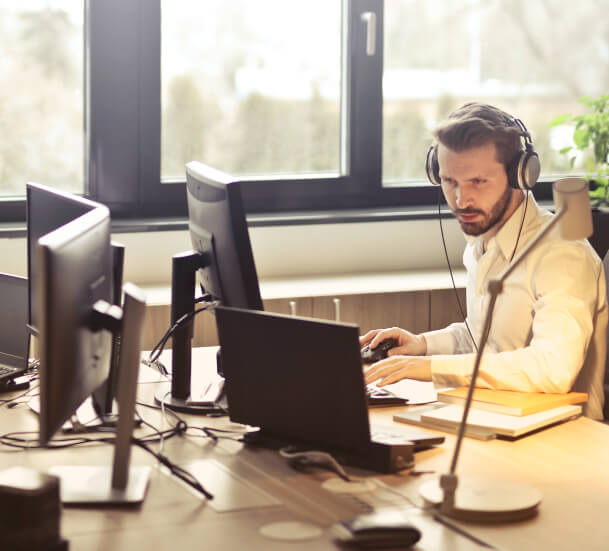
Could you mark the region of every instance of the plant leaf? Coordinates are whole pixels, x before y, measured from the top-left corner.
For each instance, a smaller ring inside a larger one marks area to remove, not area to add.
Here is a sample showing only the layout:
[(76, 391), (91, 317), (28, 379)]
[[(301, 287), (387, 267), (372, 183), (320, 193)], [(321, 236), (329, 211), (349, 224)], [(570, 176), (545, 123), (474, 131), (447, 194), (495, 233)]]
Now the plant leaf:
[(589, 131), (584, 128), (577, 128), (574, 132), (573, 136), (573, 140), (578, 149), (585, 149), (589, 144)]
[(550, 121), (549, 125), (547, 126), (552, 127), (558, 126), (563, 124), (571, 119), (571, 114), (561, 114), (556, 117)]

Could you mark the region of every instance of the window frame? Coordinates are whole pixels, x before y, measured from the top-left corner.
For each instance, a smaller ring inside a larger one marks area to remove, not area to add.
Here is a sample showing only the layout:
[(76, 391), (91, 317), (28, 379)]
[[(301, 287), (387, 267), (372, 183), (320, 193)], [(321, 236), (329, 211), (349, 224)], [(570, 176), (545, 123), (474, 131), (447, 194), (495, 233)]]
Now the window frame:
[[(85, 197), (108, 204), (115, 219), (134, 219), (183, 218), (187, 216), (185, 181), (161, 183), (161, 0), (105, 0), (101, 2), (85, 0), (84, 39), (85, 79)], [(383, 0), (343, 0), (342, 65), (342, 119), (341, 124), (342, 175), (335, 177), (307, 177), (288, 179), (255, 179), (243, 187), (246, 213), (287, 213), (295, 211), (333, 211), (345, 209), (369, 209), (432, 206), (437, 204), (439, 192), (426, 182), (388, 187), (382, 184), (382, 153)], [(0, 200), (0, 220), (4, 222), (24, 221), (25, 217), (25, 202), (23, 198)], [(376, 52), (374, 56), (366, 56), (366, 25), (361, 19), (362, 12), (374, 12), (376, 16)], [(547, 186), (536, 186), (536, 195), (547, 196)]]

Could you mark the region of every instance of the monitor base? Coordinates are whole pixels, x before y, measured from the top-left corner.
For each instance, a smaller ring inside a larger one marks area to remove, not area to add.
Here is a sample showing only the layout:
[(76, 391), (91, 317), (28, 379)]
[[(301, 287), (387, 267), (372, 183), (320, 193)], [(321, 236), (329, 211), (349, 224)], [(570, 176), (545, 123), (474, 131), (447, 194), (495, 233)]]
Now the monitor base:
[(65, 505), (120, 505), (141, 503), (145, 498), (151, 469), (147, 466), (134, 466), (129, 468), (129, 476), (125, 489), (112, 488), (112, 468), (100, 466), (89, 466), (67, 465), (52, 467), (48, 472), (60, 478), (60, 501)]
[(205, 415), (222, 413), (226, 411), (227, 407), (225, 402), (223, 393), (216, 397), (218, 399), (207, 401), (194, 401), (189, 397), (186, 399), (177, 398), (171, 394), (171, 383), (161, 383), (155, 393), (155, 402), (158, 404), (175, 411), (184, 413)]

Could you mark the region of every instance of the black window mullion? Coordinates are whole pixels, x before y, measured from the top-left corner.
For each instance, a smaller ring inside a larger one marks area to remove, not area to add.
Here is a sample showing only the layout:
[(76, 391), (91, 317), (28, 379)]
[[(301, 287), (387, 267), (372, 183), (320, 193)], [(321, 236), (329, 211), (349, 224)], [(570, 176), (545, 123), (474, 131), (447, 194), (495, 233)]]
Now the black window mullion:
[[(350, 177), (350, 192), (360, 194), (369, 195), (381, 188), (382, 152), (382, 87), (383, 53), (382, 25), (383, 17), (383, 0), (350, 0), (348, 18), (348, 36), (347, 99), (349, 121), (347, 138), (348, 144)], [(376, 51), (372, 57), (366, 54), (367, 26), (361, 15), (370, 11), (376, 15)]]
[(158, 210), (160, 204), (164, 214), (186, 214), (186, 194), (184, 182), (170, 183), (161, 183), (161, 57), (161, 0), (140, 0), (141, 6), (139, 37), (139, 67), (140, 71), (139, 92), (140, 96), (139, 109), (140, 146), (139, 153), (140, 172), (139, 187), (139, 211), (145, 215)]
[(89, 141), (88, 191), (90, 196), (109, 205), (137, 202), (138, 160), (138, 79), (137, 34), (138, 2), (125, 2), (121, 0), (106, 0), (102, 2), (88, 1), (89, 24), (88, 43), (88, 70), (89, 76), (87, 106)]

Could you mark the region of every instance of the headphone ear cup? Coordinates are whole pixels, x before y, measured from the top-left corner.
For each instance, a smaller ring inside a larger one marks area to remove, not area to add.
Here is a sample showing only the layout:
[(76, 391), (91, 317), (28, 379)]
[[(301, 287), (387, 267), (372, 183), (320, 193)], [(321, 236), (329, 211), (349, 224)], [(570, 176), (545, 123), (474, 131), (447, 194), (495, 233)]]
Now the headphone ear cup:
[(539, 177), (541, 168), (538, 154), (533, 150), (526, 150), (522, 155), (518, 167), (518, 187), (526, 191), (532, 189), (536, 183)]
[(533, 149), (528, 149), (520, 152), (506, 167), (509, 185), (514, 189), (529, 190), (533, 188), (540, 174), (540, 163), (538, 155)]
[(426, 172), (428, 179), (432, 185), (441, 185), (441, 181), (439, 171), (439, 164), (437, 158), (437, 149), (435, 145), (431, 145), (427, 151), (426, 162)]

